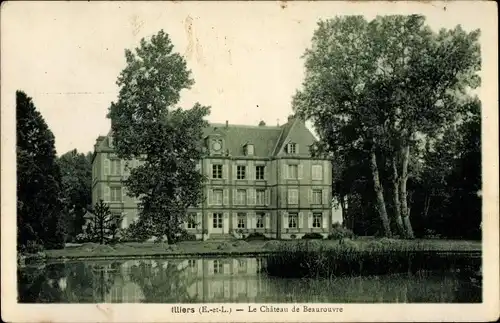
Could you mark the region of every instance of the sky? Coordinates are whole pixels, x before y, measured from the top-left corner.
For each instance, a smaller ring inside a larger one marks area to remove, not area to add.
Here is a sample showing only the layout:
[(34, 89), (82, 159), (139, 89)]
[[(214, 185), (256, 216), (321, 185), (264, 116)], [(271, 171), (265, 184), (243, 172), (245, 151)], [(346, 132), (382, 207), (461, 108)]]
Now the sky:
[(150, 36), (162, 29), (170, 35), (176, 51), (184, 55), (196, 84), (188, 91), (183, 91), (178, 105), (187, 108), (198, 102), (212, 107), (209, 121), (213, 122), (257, 125), (261, 119), (269, 125), (282, 124), (292, 112), (291, 100), (303, 80), (304, 62), (301, 56), (308, 47), (318, 20), (346, 14), (362, 14), (369, 20), (380, 14), (399, 14), (425, 13), (429, 25), (436, 30), (443, 27), (452, 28), (458, 24), (468, 30), (489, 26), (497, 21), (495, 15), (485, 15), (483, 7), (466, 3), (397, 3), (325, 2), (183, 2), (5, 2), (2, 6), (2, 111), (13, 111), (15, 90), (23, 90), (31, 97), (55, 136), (57, 153), (60, 155), (72, 149), (84, 152), (91, 151), (97, 137), (109, 132), (110, 122), (106, 115), (110, 103), (116, 99), (118, 88), (115, 81), (125, 65), (124, 50), (137, 47), (141, 38)]

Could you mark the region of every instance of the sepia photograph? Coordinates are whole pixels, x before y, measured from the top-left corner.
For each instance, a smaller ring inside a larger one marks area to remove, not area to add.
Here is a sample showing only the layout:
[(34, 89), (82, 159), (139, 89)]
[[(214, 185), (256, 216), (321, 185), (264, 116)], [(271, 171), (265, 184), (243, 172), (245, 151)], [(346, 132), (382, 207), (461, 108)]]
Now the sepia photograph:
[(2, 240), (2, 320), (12, 322), (53, 322), (302, 321), (430, 321), (495, 320), (499, 318), (498, 105), (497, 3), (486, 1), (427, 2), (255, 1), (94, 2), (8, 1), (1, 6)]

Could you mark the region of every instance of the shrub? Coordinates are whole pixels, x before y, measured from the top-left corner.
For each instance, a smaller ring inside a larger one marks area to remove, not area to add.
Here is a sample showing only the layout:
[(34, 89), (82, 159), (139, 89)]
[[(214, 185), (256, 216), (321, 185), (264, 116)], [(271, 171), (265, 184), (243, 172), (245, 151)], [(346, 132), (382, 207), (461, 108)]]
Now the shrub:
[(233, 241), (232, 246), (237, 247), (244, 247), (249, 245), (248, 242), (247, 242), (243, 240), (238, 240), (234, 242)]
[(148, 232), (150, 232), (146, 226), (139, 221), (135, 221), (129, 225), (127, 229), (124, 230), (121, 239), (122, 241), (131, 242), (144, 242), (151, 238), (151, 234)]
[(296, 235), (295, 234), (291, 234), (290, 237), (292, 239), (296, 239)]
[(310, 232), (312, 233), (307, 233), (301, 238), (304, 239), (323, 239), (323, 235), (319, 233), (315, 232)]
[(44, 249), (43, 245), (31, 240), (29, 242), (28, 240), (25, 250), (25, 252), (29, 254), (37, 254), (44, 251)]
[(177, 237), (176, 235), (176, 240), (177, 242), (184, 241), (196, 241), (196, 235), (190, 233), (185, 230), (183, 230)]
[(275, 240), (271, 240), (271, 241), (266, 242), (263, 246), (264, 249), (271, 250), (278, 250), (282, 245), (283, 244), (279, 241)]
[(329, 234), (328, 239), (333, 240), (337, 240), (347, 238), (352, 239), (355, 237), (354, 233), (350, 230), (341, 226), (341, 225), (337, 223), (332, 226), (332, 232)]
[(246, 238), (247, 241), (258, 240), (268, 240), (268, 239), (263, 233), (257, 232), (253, 232), (255, 233), (250, 233)]

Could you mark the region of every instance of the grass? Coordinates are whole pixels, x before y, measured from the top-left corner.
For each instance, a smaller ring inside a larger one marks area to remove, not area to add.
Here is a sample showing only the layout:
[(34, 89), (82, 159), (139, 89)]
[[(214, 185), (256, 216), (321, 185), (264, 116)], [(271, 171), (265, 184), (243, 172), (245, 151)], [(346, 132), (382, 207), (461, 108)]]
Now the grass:
[[(66, 248), (57, 250), (46, 250), (36, 258), (29, 254), (28, 258), (65, 259), (110, 258), (122, 258), (164, 256), (214, 255), (265, 255), (271, 253), (280, 253), (296, 246), (304, 244), (305, 240), (261, 240), (245, 241), (241, 240), (221, 241), (212, 241), (186, 241), (171, 245), (164, 243), (145, 242), (141, 243), (136, 242), (122, 243), (111, 245), (102, 245), (91, 243), (67, 246)], [(373, 250), (381, 246), (391, 246), (391, 250), (414, 248), (436, 251), (481, 251), (481, 242), (452, 240), (403, 240), (381, 239), (359, 239), (357, 240), (345, 240), (342, 245), (336, 240), (310, 240), (309, 249), (333, 250), (344, 249), (348, 247), (354, 251)]]
[(385, 239), (373, 240), (356, 241), (346, 240), (342, 243), (330, 246), (316, 240), (306, 241), (294, 244), (284, 243), (274, 245), (274, 253), (267, 256), (267, 262), (266, 271), (269, 275), (286, 278), (295, 278), (318, 277), (329, 278), (340, 276), (358, 276), (392, 274), (407, 272), (446, 270), (458, 268), (466, 269), (472, 272), (477, 271), (481, 263), (481, 257), (474, 257), (480, 249), (480, 244), (464, 241), (428, 240), (418, 240), (414, 241)]

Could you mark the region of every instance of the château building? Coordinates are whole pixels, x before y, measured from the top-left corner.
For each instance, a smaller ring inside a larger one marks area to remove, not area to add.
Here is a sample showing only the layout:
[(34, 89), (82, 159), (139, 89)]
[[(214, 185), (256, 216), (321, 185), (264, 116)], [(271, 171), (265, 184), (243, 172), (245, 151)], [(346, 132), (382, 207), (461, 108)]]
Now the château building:
[[(204, 186), (205, 200), (199, 206), (188, 210), (188, 220), (185, 225), (187, 230), (200, 238), (222, 238), (226, 236), (259, 232), (271, 238), (300, 238), (307, 232), (317, 232), (326, 236), (332, 226), (331, 192), (332, 170), (331, 162), (324, 158), (313, 158), (309, 148), (316, 140), (301, 118), (290, 116), (285, 124), (278, 126), (266, 126), (262, 121), (258, 126), (223, 124), (212, 124), (204, 130), (205, 157), (200, 161), (198, 167), (209, 179)], [(97, 137), (94, 149), (93, 162), (92, 199), (94, 205), (100, 198), (109, 204), (111, 211), (123, 214), (122, 227), (126, 227), (138, 217), (137, 200), (128, 196), (122, 182), (129, 174), (129, 169), (141, 164), (140, 160), (126, 161), (118, 159), (114, 153), (112, 135)]]

